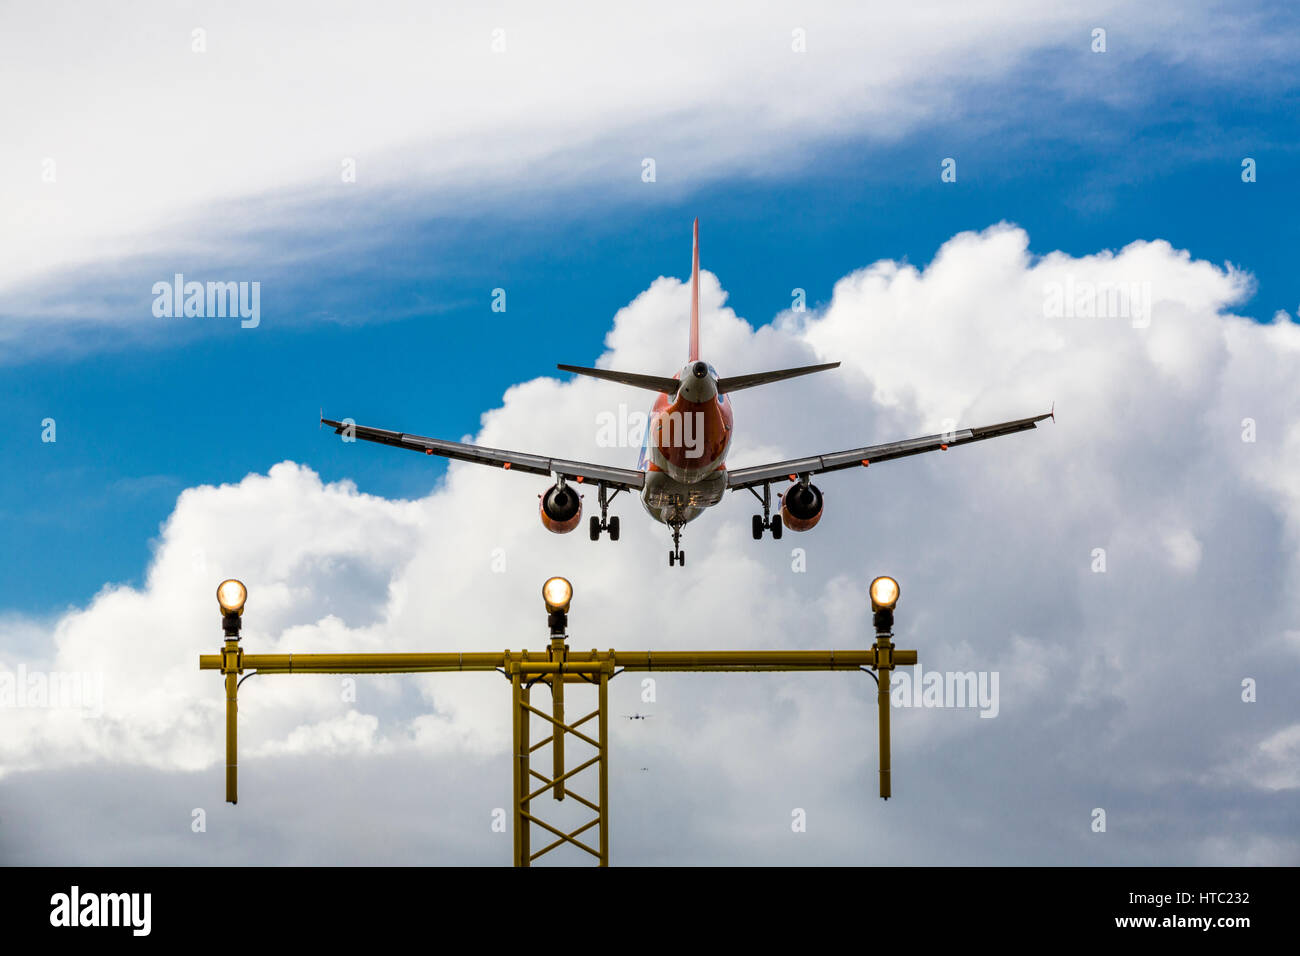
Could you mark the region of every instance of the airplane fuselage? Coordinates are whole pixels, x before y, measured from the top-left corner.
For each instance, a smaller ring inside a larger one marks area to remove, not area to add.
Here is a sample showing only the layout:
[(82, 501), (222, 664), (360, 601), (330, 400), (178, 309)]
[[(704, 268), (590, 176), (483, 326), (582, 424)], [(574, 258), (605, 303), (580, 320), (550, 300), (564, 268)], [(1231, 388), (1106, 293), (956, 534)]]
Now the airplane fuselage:
[(659, 393), (651, 409), (638, 466), (646, 475), (641, 497), (643, 505), (652, 518), (665, 524), (679, 527), (699, 516), (704, 509), (720, 502), (727, 487), (725, 459), (731, 443), (733, 424), (731, 403), (727, 395), (719, 393), (717, 372), (703, 360), (688, 363), (674, 378), (682, 383), (674, 395)]

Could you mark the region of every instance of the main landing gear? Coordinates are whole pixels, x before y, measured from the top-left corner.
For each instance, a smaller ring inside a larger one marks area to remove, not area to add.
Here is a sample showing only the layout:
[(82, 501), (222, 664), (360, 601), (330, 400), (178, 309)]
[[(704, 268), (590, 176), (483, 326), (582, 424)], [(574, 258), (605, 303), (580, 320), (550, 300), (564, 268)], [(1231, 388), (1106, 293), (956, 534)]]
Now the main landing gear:
[(669, 566), (684, 566), (686, 562), (684, 551), (680, 550), (680, 541), (683, 524), (680, 520), (676, 520), (669, 523), (673, 533), (673, 549), (669, 553)]
[(760, 540), (765, 530), (770, 530), (774, 540), (780, 540), (784, 530), (781, 515), (771, 516), (771, 493), (769, 484), (763, 483), (763, 493), (761, 497), (752, 486), (748, 489), (759, 500), (763, 507), (763, 515), (753, 515), (752, 524), (752, 535), (755, 540)]
[(618, 541), (620, 533), (620, 524), (618, 516), (608, 517), (608, 505), (622, 489), (617, 487), (612, 494), (607, 494), (607, 487), (602, 481), (598, 486), (599, 494), (600, 516), (591, 516), (589, 523), (589, 536), (592, 541), (597, 541), (602, 531), (607, 531), (611, 541)]

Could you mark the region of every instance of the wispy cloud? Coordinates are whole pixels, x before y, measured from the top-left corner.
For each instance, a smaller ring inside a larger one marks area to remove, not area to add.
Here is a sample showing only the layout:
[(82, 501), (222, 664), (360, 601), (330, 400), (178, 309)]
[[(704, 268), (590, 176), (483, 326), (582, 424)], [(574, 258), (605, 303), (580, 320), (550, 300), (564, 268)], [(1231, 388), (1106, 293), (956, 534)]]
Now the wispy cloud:
[[(797, 168), (822, 146), (855, 138), (886, 141), (939, 121), (951, 128), (959, 109), (987, 126), (1024, 124), (1027, 67), (1056, 112), (1080, 96), (1094, 97), (1125, 64), (1195, 63), (1226, 77), (1250, 52), (1251, 82), (1271, 83), (1265, 67), (1283, 55), (1257, 34), (1263, 14), (1233, 15), (1210, 31), (1168, 30), (1169, 17), (1187, 22), (1186, 4), (1106, 5), (1080, 14), (1024, 1), (974, 11), (959, 2), (893, 9), (887, 22), (863, 5), (673, 5), (631, 13), (593, 2), (543, 12), (521, 3), (485, 10), (410, 2), (373, 8), (287, 4), (135, 5), (128, 14), (69, 4), (15, 8), (0, 44), (0, 83), (26, 91), (6, 103), (0, 198), (8, 226), (0, 238), (0, 347), (10, 351), (101, 347), (117, 337), (148, 336), (147, 291), (153, 280), (181, 271), (287, 272), (334, 244), (363, 249), (400, 222), (460, 215), (469, 207), (509, 218), (586, 201), (643, 195), (642, 162), (656, 161), (656, 196), (680, 194), (725, 176), (774, 176)], [(1089, 48), (1092, 28), (1110, 28), (1106, 74)]]

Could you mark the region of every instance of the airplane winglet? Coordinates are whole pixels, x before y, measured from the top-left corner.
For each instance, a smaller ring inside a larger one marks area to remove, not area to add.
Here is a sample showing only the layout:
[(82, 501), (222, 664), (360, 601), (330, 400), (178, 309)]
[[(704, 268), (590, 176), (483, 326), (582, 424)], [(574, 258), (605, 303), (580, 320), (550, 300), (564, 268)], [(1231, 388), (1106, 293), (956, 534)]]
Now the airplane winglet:
[(1053, 422), (1055, 423), (1054, 408), (1055, 403), (1053, 402), (1049, 414)]

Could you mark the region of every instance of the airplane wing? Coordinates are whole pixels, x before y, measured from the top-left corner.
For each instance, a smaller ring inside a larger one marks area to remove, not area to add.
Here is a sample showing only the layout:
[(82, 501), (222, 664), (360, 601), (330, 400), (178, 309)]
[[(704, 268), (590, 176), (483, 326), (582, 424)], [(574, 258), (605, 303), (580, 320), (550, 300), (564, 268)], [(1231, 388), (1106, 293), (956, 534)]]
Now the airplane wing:
[(842, 451), (828, 454), (732, 470), (728, 473), (728, 489), (743, 489), (782, 479), (788, 479), (805, 474), (812, 475), (871, 464), (937, 450), (945, 450), (952, 446), (993, 438), (1035, 428), (1038, 422), (1053, 416), (1055, 411), (1028, 418), (992, 425)]
[(641, 489), (644, 483), (644, 473), (638, 470), (599, 465), (490, 448), (465, 443), (448, 441), (321, 418), (322, 424), (332, 427), (338, 435), (350, 435), (359, 439), (417, 451), (427, 454), (545, 476), (559, 475), (578, 482), (604, 482), (608, 487), (626, 490)]

